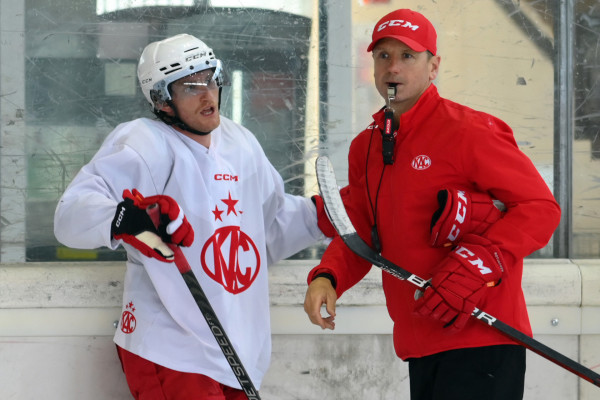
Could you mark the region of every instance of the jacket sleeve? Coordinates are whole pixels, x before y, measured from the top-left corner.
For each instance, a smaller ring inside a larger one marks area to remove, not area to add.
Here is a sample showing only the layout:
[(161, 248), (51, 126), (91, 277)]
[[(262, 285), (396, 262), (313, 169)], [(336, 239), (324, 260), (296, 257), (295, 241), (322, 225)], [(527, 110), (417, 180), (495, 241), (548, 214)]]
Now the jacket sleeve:
[(478, 189), (490, 193), (493, 197), (502, 201), (507, 208), (505, 215), (488, 229), (485, 236), (499, 246), (509, 266), (546, 245), (560, 222), (561, 211), (548, 186), (532, 162), (518, 147), (511, 129), (503, 122), (489, 115), (486, 124), (492, 130), (479, 133), (462, 148), (467, 148), (467, 153), (461, 158), (465, 173)]

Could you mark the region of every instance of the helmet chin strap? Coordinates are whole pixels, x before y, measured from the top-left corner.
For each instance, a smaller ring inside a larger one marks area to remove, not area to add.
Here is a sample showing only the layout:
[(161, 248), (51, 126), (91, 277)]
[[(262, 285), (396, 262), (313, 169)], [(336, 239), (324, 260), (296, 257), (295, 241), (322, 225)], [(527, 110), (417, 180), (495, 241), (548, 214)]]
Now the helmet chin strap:
[(211, 133), (212, 132), (205, 132), (194, 129), (190, 127), (186, 124), (176, 115), (173, 119), (175, 121), (171, 124), (174, 126), (191, 133), (194, 134), (201, 136), (205, 136)]

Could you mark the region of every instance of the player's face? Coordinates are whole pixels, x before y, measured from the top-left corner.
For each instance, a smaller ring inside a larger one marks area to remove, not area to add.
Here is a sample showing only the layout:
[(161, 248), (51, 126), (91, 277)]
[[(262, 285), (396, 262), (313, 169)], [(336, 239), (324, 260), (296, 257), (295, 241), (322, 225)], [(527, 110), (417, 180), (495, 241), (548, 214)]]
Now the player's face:
[(416, 52), (402, 42), (391, 38), (384, 38), (378, 42), (373, 50), (375, 84), (378, 91), (384, 99), (388, 98), (387, 90), (390, 85), (396, 86), (396, 98), (391, 102), (394, 109), (402, 113), (410, 109), (438, 74), (440, 56), (431, 56), (427, 51), (421, 52)]
[(170, 88), (172, 99), (178, 112), (179, 117), (184, 123), (192, 128), (202, 132), (210, 132), (219, 126), (220, 122), (220, 117), (218, 105), (219, 99), (219, 89), (212, 77), (212, 70), (206, 70), (183, 78), (173, 83)]

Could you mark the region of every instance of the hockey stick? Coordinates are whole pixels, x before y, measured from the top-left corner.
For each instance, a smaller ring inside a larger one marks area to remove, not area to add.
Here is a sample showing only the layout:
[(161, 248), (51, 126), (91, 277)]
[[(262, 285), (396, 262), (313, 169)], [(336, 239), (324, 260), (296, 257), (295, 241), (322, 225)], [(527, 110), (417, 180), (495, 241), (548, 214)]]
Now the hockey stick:
[[(396, 265), (371, 249), (360, 237), (353, 226), (347, 214), (339, 192), (333, 167), (327, 157), (321, 156), (316, 159), (316, 171), (319, 187), (326, 211), (332, 224), (348, 248), (362, 258), (399, 279), (408, 281), (421, 289), (425, 289), (430, 286), (430, 282), (419, 277)], [(600, 375), (552, 349), (476, 307), (470, 316), (494, 328), (528, 349), (595, 385), (600, 387)]]
[[(172, 244), (168, 244), (169, 248), (174, 252), (174, 257), (175, 263), (196, 303), (221, 349), (240, 385), (249, 400), (260, 400), (260, 397), (240, 359), (236, 352), (216, 314), (191, 268), (185, 256), (179, 246)], [(146, 210), (156, 227), (158, 224), (160, 211), (157, 203), (149, 206)]]

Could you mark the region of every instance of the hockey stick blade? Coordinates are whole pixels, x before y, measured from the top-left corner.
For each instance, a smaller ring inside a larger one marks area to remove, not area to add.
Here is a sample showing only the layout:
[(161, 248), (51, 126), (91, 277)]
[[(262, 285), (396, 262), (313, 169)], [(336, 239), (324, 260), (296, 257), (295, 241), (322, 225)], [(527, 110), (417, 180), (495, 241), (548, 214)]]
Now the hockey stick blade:
[[(415, 275), (386, 259), (372, 249), (360, 237), (354, 228), (346, 212), (339, 190), (332, 165), (328, 158), (324, 156), (319, 156), (316, 161), (316, 171), (319, 187), (327, 215), (346, 246), (354, 253), (397, 278), (408, 281), (422, 289), (428, 288), (430, 282)], [(487, 313), (476, 308), (470, 316), (496, 329), (519, 344), (596, 386), (600, 387), (600, 375), (584, 366), (545, 345)]]
[[(173, 244), (167, 244), (174, 253), (175, 264), (199, 309), (210, 329), (212, 333), (248, 400), (261, 400), (259, 394), (249, 376), (226, 333), (207, 297), (180, 247)], [(153, 204), (146, 209), (155, 226), (158, 226), (160, 211), (157, 204)]]

